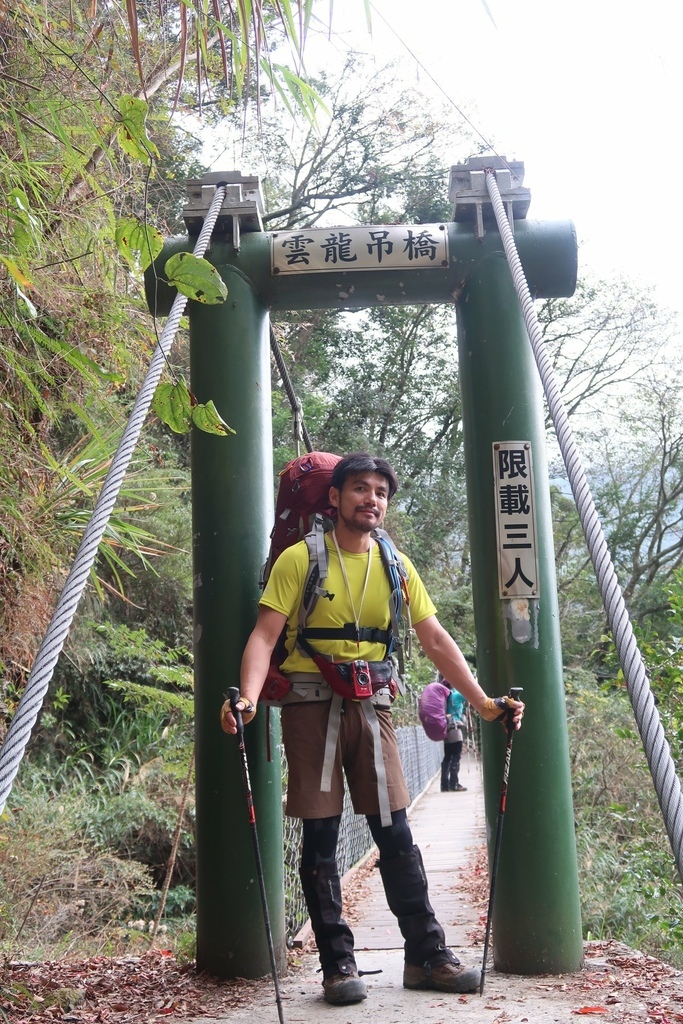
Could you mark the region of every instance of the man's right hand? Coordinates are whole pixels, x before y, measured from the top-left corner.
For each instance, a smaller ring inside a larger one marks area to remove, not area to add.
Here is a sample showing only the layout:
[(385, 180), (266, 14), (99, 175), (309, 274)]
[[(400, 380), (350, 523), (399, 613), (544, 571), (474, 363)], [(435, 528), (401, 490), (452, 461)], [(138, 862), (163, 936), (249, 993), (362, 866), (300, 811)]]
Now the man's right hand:
[(512, 724), (515, 730), (520, 729), (525, 707), (523, 702), (514, 700), (508, 696), (496, 698), (486, 698), (484, 704), (478, 711), (479, 715), (485, 720), (490, 722), (499, 721), (507, 722), (510, 714), (512, 719)]
[[(226, 700), (221, 707), (220, 716), (220, 721), (223, 731), (229, 734), (237, 734), (237, 725), (230, 700)], [(244, 697), (240, 697), (235, 706), (235, 710), (240, 711), (243, 724), (246, 725), (253, 719), (256, 713), (256, 705)]]

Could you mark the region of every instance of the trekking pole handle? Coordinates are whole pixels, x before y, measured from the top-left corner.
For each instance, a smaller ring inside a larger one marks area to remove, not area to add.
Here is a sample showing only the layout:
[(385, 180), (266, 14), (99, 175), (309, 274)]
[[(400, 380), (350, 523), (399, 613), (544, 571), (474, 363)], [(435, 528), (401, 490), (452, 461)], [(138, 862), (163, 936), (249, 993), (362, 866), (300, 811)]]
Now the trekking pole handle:
[[(521, 701), (521, 695), (523, 691), (523, 687), (511, 687), (508, 692), (508, 697), (515, 701)], [(514, 709), (509, 709), (507, 719), (506, 726), (508, 731), (512, 731), (512, 724), (514, 712)]]
[(228, 687), (224, 696), (230, 702), (231, 710), (235, 718), (238, 734), (242, 733), (244, 728), (241, 711), (236, 709), (236, 704), (242, 700), (238, 687)]

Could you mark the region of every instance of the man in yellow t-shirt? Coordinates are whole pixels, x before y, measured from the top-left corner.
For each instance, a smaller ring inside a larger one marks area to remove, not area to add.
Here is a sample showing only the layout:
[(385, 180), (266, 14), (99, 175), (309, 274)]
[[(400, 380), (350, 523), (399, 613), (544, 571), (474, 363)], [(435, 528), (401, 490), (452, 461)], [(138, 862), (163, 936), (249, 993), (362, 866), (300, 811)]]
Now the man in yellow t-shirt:
[[(285, 673), (318, 672), (317, 667), (296, 643), (300, 599), (309, 569), (309, 551), (304, 541), (284, 550), (274, 565), (260, 602), (261, 607), (271, 608), (287, 616), (286, 647), (289, 654), (280, 667)], [(324, 587), (333, 598), (319, 599), (306, 621), (306, 629), (339, 629), (354, 621), (355, 612), (350, 600), (334, 541), (338, 534), (337, 530), (325, 536), (328, 559), (328, 574)], [(390, 625), (389, 604), (391, 589), (388, 576), (383, 565), (378, 543), (370, 548), (370, 564), (368, 582), (362, 604), (362, 625), (388, 630)], [(338, 662), (356, 660), (379, 661), (385, 657), (385, 644), (361, 641), (360, 648), (355, 640), (320, 640), (314, 642), (316, 652), (329, 656)], [(401, 554), (409, 582), (411, 620), (415, 625), (437, 612), (415, 568), (405, 555)], [(351, 595), (362, 594), (368, 569), (368, 553), (344, 551), (343, 558)]]
[[(299, 611), (309, 566), (308, 546), (303, 541), (285, 550), (276, 561), (261, 599), (257, 623), (246, 645), (242, 662), (239, 708), (246, 723), (252, 719), (276, 643), (287, 625), (287, 656), (280, 667), (293, 683), (291, 698), (281, 709), (282, 732), (288, 766), (287, 814), (304, 819), (300, 877), (321, 961), (325, 1001), (337, 1006), (365, 999), (367, 987), (357, 971), (351, 930), (341, 916), (341, 890), (336, 861), (336, 845), (346, 777), (355, 812), (365, 815), (379, 852), (379, 867), (390, 909), (396, 916), (405, 941), (404, 987), (460, 993), (478, 990), (480, 971), (463, 967), (445, 943), (445, 935), (431, 908), (421, 853), (413, 842), (406, 811), (409, 801), (391, 717), (389, 687), (364, 700), (343, 699), (326, 685), (317, 665), (297, 641)], [(310, 648), (336, 662), (380, 662), (386, 659), (390, 618), (389, 601), (391, 589), (373, 531), (381, 525), (398, 482), (391, 464), (364, 452), (342, 458), (333, 471), (329, 502), (338, 514), (333, 531), (325, 537), (329, 567), (324, 589), (306, 622), (306, 633), (341, 629), (360, 639), (310, 638)], [(437, 619), (436, 611), (413, 564), (401, 554), (407, 573), (412, 625), (426, 655), (488, 722), (506, 717), (507, 711), (485, 694), (472, 675), (460, 649)], [(233, 734), (237, 727), (228, 702), (221, 711), (222, 728)], [(505, 699), (518, 729), (523, 715), (523, 704)]]

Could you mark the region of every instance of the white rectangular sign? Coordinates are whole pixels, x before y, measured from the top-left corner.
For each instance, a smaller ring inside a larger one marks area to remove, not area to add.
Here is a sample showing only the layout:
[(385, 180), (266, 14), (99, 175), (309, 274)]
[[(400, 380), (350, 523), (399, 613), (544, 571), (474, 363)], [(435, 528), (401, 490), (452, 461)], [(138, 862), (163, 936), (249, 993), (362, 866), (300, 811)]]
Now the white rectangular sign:
[(499, 592), (501, 599), (539, 597), (539, 577), (531, 443), (524, 441), (493, 442), (493, 460), (498, 558)]
[(271, 239), (271, 274), (313, 273), (365, 270), (404, 270), (448, 266), (448, 233), (444, 224), (430, 225), (386, 225), (273, 232)]

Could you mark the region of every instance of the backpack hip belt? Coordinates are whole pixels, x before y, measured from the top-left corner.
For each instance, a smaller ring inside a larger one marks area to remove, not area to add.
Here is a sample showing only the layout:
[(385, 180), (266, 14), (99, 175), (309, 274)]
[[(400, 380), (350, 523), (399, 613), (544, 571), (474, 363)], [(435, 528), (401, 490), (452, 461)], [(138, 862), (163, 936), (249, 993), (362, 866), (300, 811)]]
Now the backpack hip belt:
[[(286, 705), (292, 703), (298, 703), (316, 701), (328, 701), (332, 699), (333, 691), (323, 679), (322, 675), (318, 673), (293, 673), (288, 676), (292, 684), (291, 691), (277, 702), (277, 706)], [(380, 707), (390, 707), (394, 699), (390, 687), (385, 686), (375, 692), (368, 701), (374, 705)], [(349, 697), (343, 699), (354, 699)]]

